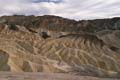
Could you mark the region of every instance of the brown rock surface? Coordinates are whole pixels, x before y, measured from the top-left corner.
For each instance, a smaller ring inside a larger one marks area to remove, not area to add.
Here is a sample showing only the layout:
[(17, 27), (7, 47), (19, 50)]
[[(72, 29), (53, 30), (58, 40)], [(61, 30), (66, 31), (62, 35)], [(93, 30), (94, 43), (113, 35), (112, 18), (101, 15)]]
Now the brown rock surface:
[[(0, 62), (0, 70), (6, 71), (17, 72), (35, 72), (64, 73), (76, 75), (83, 75), (99, 77), (105, 77), (120, 78), (120, 46), (120, 37), (119, 22), (119, 18), (108, 19), (88, 21), (77, 21), (65, 19), (60, 17), (50, 16), (37, 17), (33, 16), (27, 16), (29, 17), (21, 16), (5, 16), (0, 18), (0, 24), (1, 22), (0, 29), (0, 59), (2, 59)], [(103, 24), (104, 22), (104, 25), (99, 25), (99, 23)], [(110, 26), (112, 25), (113, 27)]]

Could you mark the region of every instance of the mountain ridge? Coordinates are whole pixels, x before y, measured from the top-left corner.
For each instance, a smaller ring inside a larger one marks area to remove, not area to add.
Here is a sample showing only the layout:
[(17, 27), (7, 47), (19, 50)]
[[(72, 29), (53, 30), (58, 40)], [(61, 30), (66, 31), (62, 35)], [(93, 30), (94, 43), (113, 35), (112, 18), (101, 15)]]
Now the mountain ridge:
[(0, 23), (2, 24), (6, 24), (10, 26), (10, 28), (14, 30), (14, 29), (17, 30), (17, 29), (16, 25), (23, 26), (30, 31), (41, 34), (42, 35), (50, 36), (52, 37), (56, 36), (54, 37), (59, 37), (63, 35), (76, 33), (74, 34), (78, 33), (77, 34), (85, 32), (87, 33), (91, 33), (93, 34), (100, 31), (107, 30), (120, 30), (119, 23), (120, 25), (120, 18), (103, 19), (89, 20), (84, 20), (78, 21), (72, 20), (65, 18), (64, 18), (57, 16), (43, 15), (45, 16), (29, 16), (19, 15), (15, 15), (13, 16), (4, 16), (0, 17)]

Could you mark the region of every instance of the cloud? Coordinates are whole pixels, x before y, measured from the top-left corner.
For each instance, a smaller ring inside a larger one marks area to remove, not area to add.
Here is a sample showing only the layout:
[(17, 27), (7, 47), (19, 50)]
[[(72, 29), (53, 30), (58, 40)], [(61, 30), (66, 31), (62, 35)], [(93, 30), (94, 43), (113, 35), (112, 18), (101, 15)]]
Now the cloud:
[(31, 0), (31, 1), (36, 3), (43, 2), (48, 2), (59, 3), (63, 1), (61, 0)]
[(120, 0), (0, 0), (0, 15), (8, 15), (17, 14), (34, 15), (55, 15), (64, 17), (78, 20), (81, 19), (88, 19), (105, 18), (119, 16), (120, 16)]

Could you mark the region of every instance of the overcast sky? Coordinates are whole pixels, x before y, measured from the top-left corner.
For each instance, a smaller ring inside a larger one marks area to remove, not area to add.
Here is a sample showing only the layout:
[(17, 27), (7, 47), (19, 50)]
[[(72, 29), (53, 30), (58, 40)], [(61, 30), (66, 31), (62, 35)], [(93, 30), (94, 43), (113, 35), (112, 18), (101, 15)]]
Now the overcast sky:
[(77, 19), (75, 20), (84, 19), (91, 19), (102, 18), (106, 18), (118, 16), (119, 18), (120, 14), (120, 0), (0, 0), (0, 15), (8, 15), (17, 14), (22, 15), (20, 14), (31, 15), (54, 15), (61, 16), (66, 18)]

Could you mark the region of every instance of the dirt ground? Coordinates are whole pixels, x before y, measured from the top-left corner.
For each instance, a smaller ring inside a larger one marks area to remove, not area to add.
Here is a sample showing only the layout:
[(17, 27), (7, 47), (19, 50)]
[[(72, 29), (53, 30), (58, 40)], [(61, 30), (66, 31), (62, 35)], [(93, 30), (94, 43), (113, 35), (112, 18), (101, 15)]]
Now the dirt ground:
[(76, 76), (65, 74), (55, 74), (51, 73), (53, 74), (49, 73), (18, 73), (4, 72), (0, 72), (0, 80), (120, 80), (120, 79), (116, 79), (106, 78), (99, 78), (95, 77), (83, 76)]

